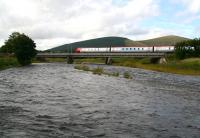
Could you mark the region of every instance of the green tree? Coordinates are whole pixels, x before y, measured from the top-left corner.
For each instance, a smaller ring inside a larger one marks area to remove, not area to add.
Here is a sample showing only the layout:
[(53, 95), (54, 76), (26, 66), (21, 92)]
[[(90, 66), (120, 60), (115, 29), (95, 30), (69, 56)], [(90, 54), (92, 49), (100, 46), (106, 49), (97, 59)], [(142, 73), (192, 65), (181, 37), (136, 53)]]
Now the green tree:
[(200, 37), (198, 40), (196, 37), (196, 39), (185, 41), (177, 43), (175, 47), (175, 55), (178, 59), (182, 59), (192, 57), (199, 57), (200, 55)]
[(36, 49), (36, 45), (33, 40), (26, 35), (25, 34), (21, 34), (17, 32), (15, 32), (10, 35), (8, 40), (6, 40), (4, 46), (2, 47), (4, 52), (9, 53), (14, 53), (17, 58), (18, 62), (22, 65), (27, 65), (31, 64), (31, 61), (34, 56), (35, 58), (36, 52), (37, 54), (35, 47)]

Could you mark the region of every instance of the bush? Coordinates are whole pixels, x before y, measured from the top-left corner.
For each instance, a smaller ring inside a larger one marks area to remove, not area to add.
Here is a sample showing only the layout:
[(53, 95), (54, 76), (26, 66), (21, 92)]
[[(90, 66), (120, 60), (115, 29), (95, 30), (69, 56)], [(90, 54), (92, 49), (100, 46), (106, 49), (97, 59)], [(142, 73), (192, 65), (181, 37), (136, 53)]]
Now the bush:
[(110, 75), (117, 77), (119, 76), (119, 72), (114, 72)]
[(131, 79), (132, 79), (131, 74), (130, 76), (129, 72), (124, 72), (124, 78)]
[(100, 75), (104, 73), (104, 69), (100, 67), (96, 67), (98, 68), (95, 68), (92, 70), (93, 74), (97, 74)]
[(200, 37), (199, 39), (195, 39), (181, 42), (177, 43), (175, 47), (175, 55), (177, 59), (181, 59), (193, 57), (199, 57), (200, 55)]
[(76, 69), (86, 71), (90, 71), (90, 68), (88, 66), (84, 65), (77, 65), (73, 67)]

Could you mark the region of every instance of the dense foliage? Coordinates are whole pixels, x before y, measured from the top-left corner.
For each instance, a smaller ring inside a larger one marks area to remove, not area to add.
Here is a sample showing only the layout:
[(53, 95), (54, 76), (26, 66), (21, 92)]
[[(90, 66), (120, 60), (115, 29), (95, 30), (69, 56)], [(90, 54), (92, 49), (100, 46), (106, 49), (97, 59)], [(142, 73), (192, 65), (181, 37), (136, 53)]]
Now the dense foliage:
[(4, 46), (2, 46), (1, 51), (1, 52), (6, 53), (14, 53), (17, 58), (18, 62), (22, 65), (26, 65), (30, 64), (32, 59), (36, 54), (37, 53), (35, 49), (36, 45), (33, 40), (24, 34), (21, 34), (17, 32), (15, 32), (10, 35), (8, 40), (6, 40)]
[(181, 59), (193, 57), (199, 57), (200, 55), (200, 38), (198, 39), (189, 40), (177, 43), (175, 47), (175, 54), (178, 59)]

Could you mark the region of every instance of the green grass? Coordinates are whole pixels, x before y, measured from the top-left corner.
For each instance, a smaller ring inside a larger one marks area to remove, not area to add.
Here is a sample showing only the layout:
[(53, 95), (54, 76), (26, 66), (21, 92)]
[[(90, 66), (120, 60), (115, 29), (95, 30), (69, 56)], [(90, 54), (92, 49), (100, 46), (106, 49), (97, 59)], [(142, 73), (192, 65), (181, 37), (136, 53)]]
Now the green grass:
[(16, 58), (12, 57), (0, 57), (0, 70), (6, 69), (12, 67), (20, 66)]
[(168, 63), (164, 64), (154, 64), (150, 62), (152, 60), (148, 59), (120, 59), (114, 60), (114, 65), (120, 66), (124, 66), (137, 68), (141, 68), (145, 69), (158, 71), (162, 72), (166, 72), (178, 74), (189, 75), (200, 75), (200, 58), (190, 58), (192, 59), (178, 60), (172, 60), (167, 59)]
[(78, 58), (80, 59), (76, 59), (74, 60), (75, 64), (86, 63), (99, 63), (104, 64), (105, 63), (105, 59), (103, 58)]

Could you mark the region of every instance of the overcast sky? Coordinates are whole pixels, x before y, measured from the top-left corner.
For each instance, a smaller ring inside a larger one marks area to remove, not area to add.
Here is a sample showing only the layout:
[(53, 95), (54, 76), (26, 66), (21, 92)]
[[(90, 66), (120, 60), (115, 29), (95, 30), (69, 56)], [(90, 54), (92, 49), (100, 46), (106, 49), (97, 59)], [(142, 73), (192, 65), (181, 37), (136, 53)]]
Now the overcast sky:
[(170, 34), (192, 38), (196, 37), (200, 37), (200, 0), (0, 0), (0, 47), (12, 32), (17, 31), (29, 35), (36, 42), (38, 50), (43, 50), (63, 44), (89, 39), (108, 36), (116, 36), (127, 37), (133, 40), (147, 39)]

